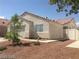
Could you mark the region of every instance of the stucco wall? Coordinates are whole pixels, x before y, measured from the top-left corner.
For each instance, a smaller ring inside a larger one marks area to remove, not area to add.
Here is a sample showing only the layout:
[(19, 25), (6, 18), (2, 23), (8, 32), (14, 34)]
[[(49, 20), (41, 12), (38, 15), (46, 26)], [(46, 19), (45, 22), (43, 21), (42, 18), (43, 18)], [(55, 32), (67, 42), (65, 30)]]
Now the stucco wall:
[(29, 37), (29, 23), (28, 23), (24, 21), (22, 23), (23, 26), (26, 26), (22, 28), (23, 29), (19, 31), (19, 35), (24, 38), (27, 37)]
[[(30, 23), (22, 19), (20, 19), (18, 20), (22, 22), (21, 23), (22, 27), (20, 28), (18, 32), (19, 32), (20, 37), (24, 38), (28, 37), (26, 38), (29, 38), (29, 29)], [(8, 32), (10, 32), (10, 28), (11, 24), (9, 24), (8, 27)]]
[(27, 14), (28, 15), (22, 16), (22, 17), (28, 20), (33, 22), (34, 25), (33, 26), (37, 25), (38, 24), (43, 24), (43, 32), (36, 32), (38, 33), (33, 32), (35, 37), (39, 36), (41, 38), (49, 38), (49, 26), (48, 22), (47, 22), (40, 18)]
[(61, 40), (63, 39), (63, 25), (61, 25), (55, 22), (49, 23), (50, 25), (49, 24), (50, 29), (49, 27), (50, 31), (50, 39), (54, 39)]
[(0, 37), (4, 37), (7, 31), (7, 26), (4, 26), (0, 25)]
[(66, 29), (66, 31), (67, 39), (74, 40), (79, 40), (79, 30), (75, 29)]

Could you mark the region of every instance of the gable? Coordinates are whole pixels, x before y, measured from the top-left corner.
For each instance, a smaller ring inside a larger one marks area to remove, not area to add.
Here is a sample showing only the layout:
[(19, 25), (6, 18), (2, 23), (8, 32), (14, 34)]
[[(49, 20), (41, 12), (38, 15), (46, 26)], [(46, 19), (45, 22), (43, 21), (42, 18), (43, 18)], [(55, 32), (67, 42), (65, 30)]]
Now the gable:
[(24, 18), (29, 20), (30, 21), (38, 21), (47, 22), (51, 21), (49, 19), (36, 15), (28, 12), (24, 12), (21, 16)]
[(19, 20), (22, 22), (27, 22), (28, 24), (31, 23), (32, 23), (32, 22), (20, 16), (18, 16)]
[(24, 17), (23, 18), (28, 20), (29, 21), (33, 22), (34, 27), (35, 26), (38, 25), (43, 24), (43, 30), (46, 32), (48, 32), (49, 28), (49, 23), (46, 19), (42, 18), (39, 16), (38, 16), (31, 14), (27, 13), (23, 15), (20, 17)]

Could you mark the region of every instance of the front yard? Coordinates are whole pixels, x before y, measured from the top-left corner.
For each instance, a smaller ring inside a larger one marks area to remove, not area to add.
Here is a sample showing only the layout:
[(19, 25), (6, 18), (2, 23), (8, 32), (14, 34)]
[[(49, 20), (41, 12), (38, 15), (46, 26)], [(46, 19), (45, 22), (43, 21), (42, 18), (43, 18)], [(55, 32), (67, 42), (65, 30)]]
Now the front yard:
[(11, 46), (11, 43), (10, 42), (6, 42), (0, 43), (0, 46), (5, 46), (8, 48), (6, 50), (2, 51), (0, 51), (0, 57), (3, 56), (7, 56), (5, 55), (12, 56), (13, 56), (17, 59), (79, 59), (79, 49), (74, 48), (70, 48), (66, 47), (64, 47), (72, 42), (74, 41), (68, 40), (68, 41), (60, 42), (62, 41), (57, 41), (49, 43), (41, 43), (41, 45), (36, 45), (32, 44), (34, 43), (30, 44), (29, 43), (25, 41), (21, 41), (23, 42), (22, 46), (14, 46), (16, 47)]

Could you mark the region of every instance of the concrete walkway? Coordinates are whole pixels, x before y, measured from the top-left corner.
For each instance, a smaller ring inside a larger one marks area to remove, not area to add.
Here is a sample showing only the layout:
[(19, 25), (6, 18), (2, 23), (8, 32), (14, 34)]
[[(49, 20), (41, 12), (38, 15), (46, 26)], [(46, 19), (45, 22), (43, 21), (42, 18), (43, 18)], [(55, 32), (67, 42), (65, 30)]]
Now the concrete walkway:
[[(46, 43), (57, 41), (58, 40), (39, 40), (39, 42)], [(24, 40), (30, 42), (37, 42), (37, 39), (25, 39), (21, 38), (19, 39)], [(8, 41), (8, 40), (2, 37), (0, 37), (0, 42), (3, 42)]]
[(0, 38), (0, 42), (4, 42), (9, 40), (1, 37)]
[(66, 46), (67, 47), (75, 48), (79, 48), (79, 41), (76, 41)]
[[(47, 43), (56, 41), (58, 40), (39, 40), (39, 42), (43, 43)], [(29, 42), (37, 42), (37, 39), (21, 39)]]

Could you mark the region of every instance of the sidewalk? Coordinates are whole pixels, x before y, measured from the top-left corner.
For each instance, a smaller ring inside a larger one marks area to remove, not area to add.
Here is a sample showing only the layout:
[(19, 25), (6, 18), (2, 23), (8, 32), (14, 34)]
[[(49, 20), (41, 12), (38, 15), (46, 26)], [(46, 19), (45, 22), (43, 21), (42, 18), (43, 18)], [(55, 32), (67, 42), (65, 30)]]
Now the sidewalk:
[[(40, 41), (39, 42), (43, 43), (47, 43), (56, 41), (58, 40), (39, 40)], [(29, 42), (37, 42), (38, 40), (36, 39), (21, 39)]]
[(9, 41), (7, 39), (0, 37), (0, 42), (2, 42)]
[[(56, 41), (58, 40), (39, 40), (40, 41), (39, 42), (43, 43), (47, 43)], [(36, 39), (25, 39), (21, 38), (19, 39), (24, 40), (30, 42), (37, 42), (38, 40)], [(8, 40), (2, 37), (0, 37), (0, 42), (3, 42), (8, 41)]]

